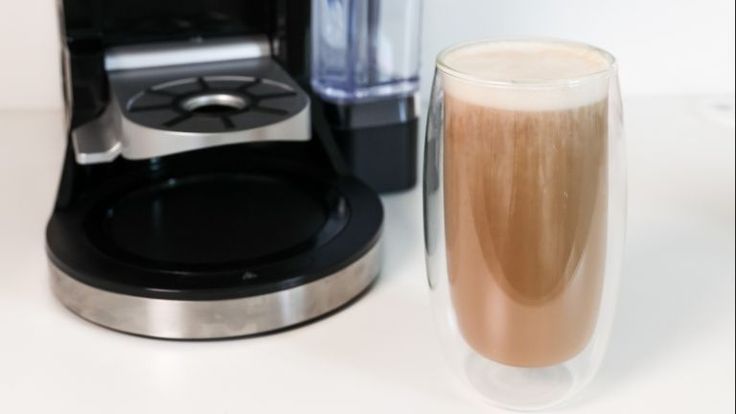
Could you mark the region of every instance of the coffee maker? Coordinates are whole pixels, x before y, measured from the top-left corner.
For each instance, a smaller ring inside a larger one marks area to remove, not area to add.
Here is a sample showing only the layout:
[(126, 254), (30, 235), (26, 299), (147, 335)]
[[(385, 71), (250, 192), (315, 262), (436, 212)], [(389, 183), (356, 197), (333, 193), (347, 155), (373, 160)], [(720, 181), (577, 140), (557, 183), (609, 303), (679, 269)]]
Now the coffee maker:
[(380, 271), (383, 212), (378, 193), (413, 188), (416, 178), (418, 40), (421, 0), (388, 1), (378, 0), (63, 0), (59, 5), (63, 38), (63, 75), (68, 124), (67, 147), (55, 206), (47, 227), (47, 247), (54, 293), (67, 308), (88, 321), (119, 331), (143, 336), (173, 339), (208, 339), (254, 335), (295, 326), (336, 311), (366, 292)]

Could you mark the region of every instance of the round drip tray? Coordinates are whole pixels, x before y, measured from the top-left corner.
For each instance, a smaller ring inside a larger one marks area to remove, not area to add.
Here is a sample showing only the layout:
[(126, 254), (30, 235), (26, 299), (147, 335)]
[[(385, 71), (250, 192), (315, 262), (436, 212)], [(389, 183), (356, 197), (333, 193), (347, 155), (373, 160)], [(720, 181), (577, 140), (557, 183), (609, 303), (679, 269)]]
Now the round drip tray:
[(373, 192), (355, 179), (344, 178), (331, 182), (310, 179), (298, 174), (230, 173), (180, 175), (156, 181), (118, 182), (87, 196), (72, 208), (56, 211), (49, 222), (47, 237), (55, 292), (62, 302), (75, 313), (98, 324), (129, 333), (162, 338), (193, 339), (232, 337), (268, 332), (305, 322), (343, 306), (366, 289), (378, 274), (380, 260), (379, 243), (382, 214), (380, 202)]
[[(141, 259), (166, 264), (170, 267), (196, 265), (209, 265), (217, 267), (253, 264), (279, 255), (292, 254), (314, 247), (320, 237), (327, 239), (339, 232), (347, 223), (349, 216), (344, 197), (336, 193), (332, 195), (296, 186), (288, 180), (254, 175), (225, 175), (221, 176), (198, 176), (171, 180), (130, 192), (105, 209), (102, 216), (93, 220), (92, 229), (103, 229), (103, 234), (95, 235), (104, 247)], [(328, 220), (332, 220), (331, 227), (324, 226)]]

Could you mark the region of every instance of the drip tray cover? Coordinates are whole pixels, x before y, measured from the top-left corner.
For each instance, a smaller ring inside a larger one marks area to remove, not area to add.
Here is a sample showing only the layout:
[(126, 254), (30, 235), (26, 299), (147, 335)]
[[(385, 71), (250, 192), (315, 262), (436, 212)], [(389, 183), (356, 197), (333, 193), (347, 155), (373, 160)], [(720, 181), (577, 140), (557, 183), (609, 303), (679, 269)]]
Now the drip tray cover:
[(310, 105), (309, 97), (291, 77), (270, 57), (256, 58), (173, 66), (118, 70), (109, 73), (111, 101), (101, 116), (73, 130), (72, 135), (76, 159), (79, 164), (91, 164), (112, 161), (119, 155), (132, 160), (145, 159), (229, 144), (270, 141), (305, 141), (311, 138)]
[(268, 79), (253, 77), (252, 76), (202, 76), (177, 80), (156, 85), (139, 92), (126, 102), (125, 116), (135, 123), (158, 129), (182, 132), (210, 133), (252, 129), (278, 123), (295, 115), (304, 109), (304, 98), (292, 87), (287, 84)]

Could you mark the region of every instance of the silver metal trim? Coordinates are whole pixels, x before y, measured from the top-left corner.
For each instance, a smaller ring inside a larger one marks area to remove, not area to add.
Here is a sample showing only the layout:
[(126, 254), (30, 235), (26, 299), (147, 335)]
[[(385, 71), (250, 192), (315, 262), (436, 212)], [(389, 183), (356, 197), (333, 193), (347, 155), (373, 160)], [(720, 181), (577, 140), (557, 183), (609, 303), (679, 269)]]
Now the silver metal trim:
[(99, 289), (77, 281), (50, 263), (52, 289), (62, 304), (79, 316), (96, 324), (119, 331), (150, 337), (169, 339), (209, 339), (235, 337), (268, 332), (308, 321), (338, 308), (365, 291), (377, 276), (380, 270), (381, 250), (380, 241), (360, 259), (334, 274), (295, 288), (258, 296), (234, 299), (210, 301), (188, 301), (155, 299), (125, 295)]
[(165, 42), (124, 46), (109, 49), (105, 54), (105, 69), (109, 71), (126, 70), (179, 65), (205, 63), (242, 59), (267, 57), (271, 55), (269, 40), (266, 36), (244, 36), (242, 37), (235, 37), (205, 40), (198, 38), (185, 42)]
[(97, 120), (85, 124), (73, 130), (71, 134), (73, 148), (75, 152), (75, 158), (78, 164), (84, 165), (111, 162), (120, 155), (122, 148), (122, 144), (116, 134), (111, 132), (119, 130), (120, 121), (115, 117), (118, 112), (117, 106), (114, 102), (109, 105), (105, 111)]
[(145, 159), (184, 152), (193, 150), (238, 143), (248, 143), (268, 141), (308, 141), (310, 137), (310, 105), (308, 104), (297, 114), (285, 120), (261, 127), (240, 131), (205, 133), (198, 133), (175, 131), (168, 131), (146, 127), (134, 122), (121, 115), (120, 122), (120, 133), (122, 144), (121, 153), (126, 159), (135, 160)]
[(198, 95), (184, 100), (181, 104), (184, 110), (191, 112), (214, 106), (219, 107), (223, 107), (229, 109), (240, 110), (247, 107), (247, 103), (245, 99), (239, 96), (226, 93), (215, 93), (213, 94), (208, 94)]

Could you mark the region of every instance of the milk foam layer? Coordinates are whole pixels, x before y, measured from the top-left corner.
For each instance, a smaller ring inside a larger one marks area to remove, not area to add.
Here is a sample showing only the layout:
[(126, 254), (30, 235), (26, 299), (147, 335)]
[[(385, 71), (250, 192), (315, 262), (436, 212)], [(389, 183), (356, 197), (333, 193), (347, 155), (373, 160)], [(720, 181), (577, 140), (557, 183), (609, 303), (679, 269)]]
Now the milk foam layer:
[(439, 56), (440, 70), (446, 93), (470, 103), (502, 109), (531, 111), (558, 110), (573, 108), (594, 103), (607, 97), (609, 86), (609, 71), (613, 64), (613, 58), (603, 51), (586, 45), (553, 41), (516, 40), (512, 41), (493, 41), (471, 44), (452, 49)]

